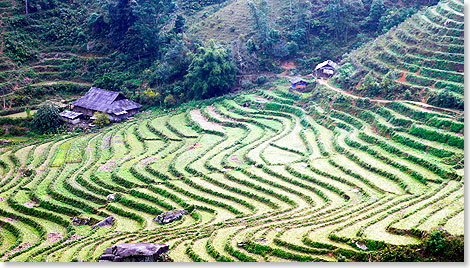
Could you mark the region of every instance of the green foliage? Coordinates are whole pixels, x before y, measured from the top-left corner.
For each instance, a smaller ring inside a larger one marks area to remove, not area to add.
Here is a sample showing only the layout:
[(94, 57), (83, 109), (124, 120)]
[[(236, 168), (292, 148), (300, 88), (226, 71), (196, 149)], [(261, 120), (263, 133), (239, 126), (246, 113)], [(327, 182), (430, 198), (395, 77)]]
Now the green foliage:
[(270, 22), (269, 18), (270, 14), (270, 8), (266, 0), (262, 0), (258, 5), (251, 1), (247, 2), (247, 3), (250, 8), (250, 12), (254, 21), (253, 28), (256, 34), (254, 40), (250, 38), (247, 44), (248, 51), (252, 52), (256, 51), (262, 55), (265, 60), (272, 57), (277, 58), (283, 58), (291, 53), (294, 54), (298, 51), (298, 46), (293, 40), (288, 46), (285, 41), (281, 39), (281, 34)]
[(445, 118), (441, 118), (437, 116), (434, 116), (426, 122), (426, 125), (448, 130), (452, 132), (458, 133), (461, 132), (463, 133), (464, 128), (464, 124), (450, 119)]
[(346, 63), (342, 65), (337, 69), (333, 79), (336, 83), (346, 88), (353, 86), (353, 81), (352, 76), (355, 71), (355, 67), (350, 63)]
[(436, 129), (424, 126), (413, 125), (409, 131), (409, 133), (416, 136), (427, 140), (440, 142), (441, 143), (446, 143), (451, 146), (458, 147), (456, 148), (464, 149), (464, 138), (447, 132), (436, 130)]
[(9, 56), (9, 58), (16, 62), (25, 63), (37, 59), (37, 50), (31, 48), (36, 45), (32, 38), (26, 35), (20, 34), (15, 35), (13, 34), (9, 34), (4, 37), (4, 53)]
[(236, 76), (237, 70), (230, 53), (228, 50), (215, 44), (212, 40), (207, 47), (200, 47), (194, 56), (185, 79), (184, 83), (190, 97), (197, 99), (213, 97), (224, 93), (234, 84)]
[(28, 106), (25, 110), (27, 116), (26, 116), (28, 119), (32, 117), (31, 114), (31, 110)]
[(62, 120), (60, 119), (58, 107), (53, 103), (49, 101), (46, 101), (39, 106), (37, 112), (34, 117), (32, 121), (32, 129), (42, 134), (45, 133), (56, 133), (61, 125), (63, 124)]
[(369, 11), (369, 15), (367, 18), (365, 23), (366, 23), (369, 28), (376, 30), (379, 28), (379, 23), (380, 19), (381, 19), (386, 7), (385, 6), (383, 0), (373, 0)]
[(377, 80), (377, 79), (373, 77), (371, 73), (368, 73), (364, 78), (360, 85), (357, 88), (358, 91), (366, 93), (369, 97), (380, 95), (382, 92), (383, 94), (383, 89), (380, 84)]
[(178, 14), (175, 21), (174, 25), (173, 30), (175, 33), (180, 33), (184, 31), (185, 23), (185, 18), (180, 14)]
[(152, 66), (149, 70), (149, 74), (145, 76), (148, 79), (151, 86), (158, 85), (164, 83), (166, 84), (174, 82), (176, 80), (180, 80), (183, 76), (187, 74), (188, 70), (190, 64), (192, 59), (190, 51), (185, 42), (173, 40), (163, 56), (162, 60), (156, 66)]
[(429, 234), (429, 236), (425, 239), (424, 248), (428, 252), (438, 260), (441, 261), (451, 261), (464, 262), (464, 242), (461, 237), (457, 237), (450, 235), (446, 230), (438, 229)]
[(384, 249), (374, 253), (372, 258), (374, 261), (387, 262), (414, 262), (418, 261), (422, 262), (427, 261), (450, 262), (464, 262), (464, 242), (462, 237), (453, 236), (444, 230), (438, 229), (426, 234), (422, 239), (423, 243), (417, 246), (413, 245), (402, 246), (388, 245)]
[(111, 40), (113, 47), (121, 50), (137, 59), (142, 58), (147, 60), (151, 60), (155, 58), (160, 50), (161, 39), (160, 38), (160, 26), (168, 19), (168, 15), (175, 10), (175, 4), (171, 1), (153, 1), (147, 0), (136, 2), (137, 1), (119, 0), (117, 1), (111, 1), (106, 3), (103, 9), (102, 20), (95, 19), (95, 23), (90, 26), (103, 30), (99, 34)]
[(166, 96), (164, 100), (164, 103), (166, 107), (173, 107), (176, 103), (175, 97), (174, 96), (170, 94), (171, 95)]
[(436, 106), (455, 109), (462, 110), (464, 109), (464, 99), (460, 96), (456, 94), (448, 89), (445, 89), (441, 90), (436, 94), (433, 93), (428, 99), (428, 103)]
[(94, 122), (98, 127), (102, 127), (110, 124), (110, 122), (109, 117), (107, 113), (95, 112), (94, 116), (96, 119), (95, 118)]

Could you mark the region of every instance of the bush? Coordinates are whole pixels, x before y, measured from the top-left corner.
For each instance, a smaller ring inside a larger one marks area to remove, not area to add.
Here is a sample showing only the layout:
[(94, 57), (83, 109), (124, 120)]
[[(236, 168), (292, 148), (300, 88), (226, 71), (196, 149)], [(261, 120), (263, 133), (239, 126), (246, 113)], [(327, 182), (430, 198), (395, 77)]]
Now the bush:
[(94, 117), (96, 118), (94, 122), (98, 127), (102, 127), (110, 124), (110, 122), (109, 117), (107, 113), (95, 112)]
[(433, 94), (429, 97), (428, 102), (429, 104), (441, 107), (455, 109), (463, 110), (464, 108), (464, 99), (460, 96), (448, 89), (440, 90), (437, 94)]
[(230, 51), (218, 46), (212, 41), (208, 47), (200, 47), (195, 55), (189, 68), (188, 73), (185, 77), (185, 86), (188, 90), (190, 96), (196, 99), (207, 98), (213, 97), (222, 94), (232, 86), (234, 85), (236, 77), (237, 69), (233, 61)]
[(171, 95), (166, 96), (164, 100), (164, 102), (165, 106), (169, 108), (170, 107), (174, 106), (176, 104), (176, 100), (173, 95), (169, 94)]
[(59, 110), (57, 106), (49, 101), (47, 101), (39, 106), (37, 113), (36, 113), (32, 122), (32, 128), (38, 132), (42, 134), (47, 133), (54, 133), (58, 131), (58, 129), (63, 123), (59, 115)]

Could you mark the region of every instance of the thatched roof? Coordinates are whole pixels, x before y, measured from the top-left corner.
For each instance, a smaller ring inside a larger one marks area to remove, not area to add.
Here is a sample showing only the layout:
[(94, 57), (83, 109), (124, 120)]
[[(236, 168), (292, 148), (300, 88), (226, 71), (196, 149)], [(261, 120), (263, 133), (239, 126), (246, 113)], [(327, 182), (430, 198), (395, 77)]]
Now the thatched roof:
[(74, 106), (96, 111), (103, 112), (110, 114), (121, 114), (125, 113), (130, 110), (137, 109), (143, 106), (125, 98), (123, 94), (116, 92), (106, 90), (92, 87), (85, 96), (71, 103)]
[(315, 69), (316, 70), (327, 67), (330, 67), (334, 69), (334, 71), (337, 67), (337, 64), (334, 62), (330, 60), (327, 60), (317, 65)]

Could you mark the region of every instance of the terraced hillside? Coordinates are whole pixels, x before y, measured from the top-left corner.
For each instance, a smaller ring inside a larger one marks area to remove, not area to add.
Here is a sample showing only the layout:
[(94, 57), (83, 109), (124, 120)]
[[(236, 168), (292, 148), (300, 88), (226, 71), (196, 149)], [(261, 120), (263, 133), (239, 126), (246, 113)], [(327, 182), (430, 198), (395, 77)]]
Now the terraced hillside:
[[(426, 10), (418, 13), (384, 35), (353, 52), (343, 60), (341, 69), (335, 80), (345, 88), (366, 96), (379, 96), (383, 98), (394, 99), (399, 95), (411, 99), (431, 103), (438, 106), (463, 110), (464, 84), (464, 8), (462, 0), (442, 0), (438, 5), (430, 7)], [(370, 90), (370, 84), (361, 87), (361, 83), (366, 83), (364, 77), (368, 74), (380, 84), (377, 90)], [(388, 82), (383, 80), (384, 76), (390, 78), (396, 83), (395, 87), (388, 86)], [(439, 97), (446, 91), (445, 98)], [(406, 90), (410, 91), (405, 94)]]
[[(315, 100), (312, 94), (289, 92), (286, 82), (278, 86), (241, 95), (227, 96), (196, 107), (161, 115), (143, 113), (133, 120), (106, 128), (97, 133), (63, 136), (51, 140), (0, 149), (0, 261), (95, 261), (109, 245), (130, 242), (149, 242), (166, 243), (171, 246), (169, 256), (175, 261), (185, 262), (194, 261), (305, 261), (368, 260), (370, 253), (386, 244), (401, 245), (419, 244), (421, 231), (443, 228), (453, 235), (464, 235), (463, 124), (458, 115), (436, 112), (401, 102), (381, 104), (339, 96), (321, 101)], [(189, 213), (181, 220), (165, 225), (158, 224), (152, 220), (163, 211), (186, 209)], [(92, 229), (91, 225), (109, 216), (116, 218), (113, 226)], [(91, 217), (90, 225), (76, 226), (71, 222), (74, 216)], [(107, 195), (120, 193), (116, 201), (107, 201)]]
[[(25, 105), (34, 106), (47, 99), (51, 99), (60, 96), (59, 99), (78, 94), (88, 89), (96, 78), (96, 74), (100, 72), (97, 67), (104, 62), (109, 61), (108, 57), (81, 49), (76, 45), (71, 45), (76, 38), (78, 26), (83, 22), (78, 21), (79, 15), (71, 13), (77, 12), (69, 8), (63, 3), (54, 8), (30, 11), (27, 19), (24, 13), (24, 1), (2, 0), (0, 4), (0, 98), (2, 102), (0, 110), (13, 108), (19, 111), (23, 111)], [(79, 3), (67, 3), (78, 7)], [(80, 18), (87, 17), (84, 12)], [(45, 3), (37, 4), (37, 7)]]

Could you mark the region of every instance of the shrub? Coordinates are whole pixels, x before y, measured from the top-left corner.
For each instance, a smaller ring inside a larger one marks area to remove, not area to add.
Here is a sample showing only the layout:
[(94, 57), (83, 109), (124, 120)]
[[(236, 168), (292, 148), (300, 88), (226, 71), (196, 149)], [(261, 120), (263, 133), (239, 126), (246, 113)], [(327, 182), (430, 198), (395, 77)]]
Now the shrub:
[(47, 101), (40, 105), (36, 114), (32, 122), (32, 128), (40, 133), (52, 133), (57, 132), (58, 129), (63, 123), (59, 115), (59, 110), (57, 106), (49, 101)]
[(96, 118), (94, 122), (98, 127), (102, 127), (107, 125), (111, 123), (110, 122), (109, 117), (107, 113), (95, 112), (94, 117)]

